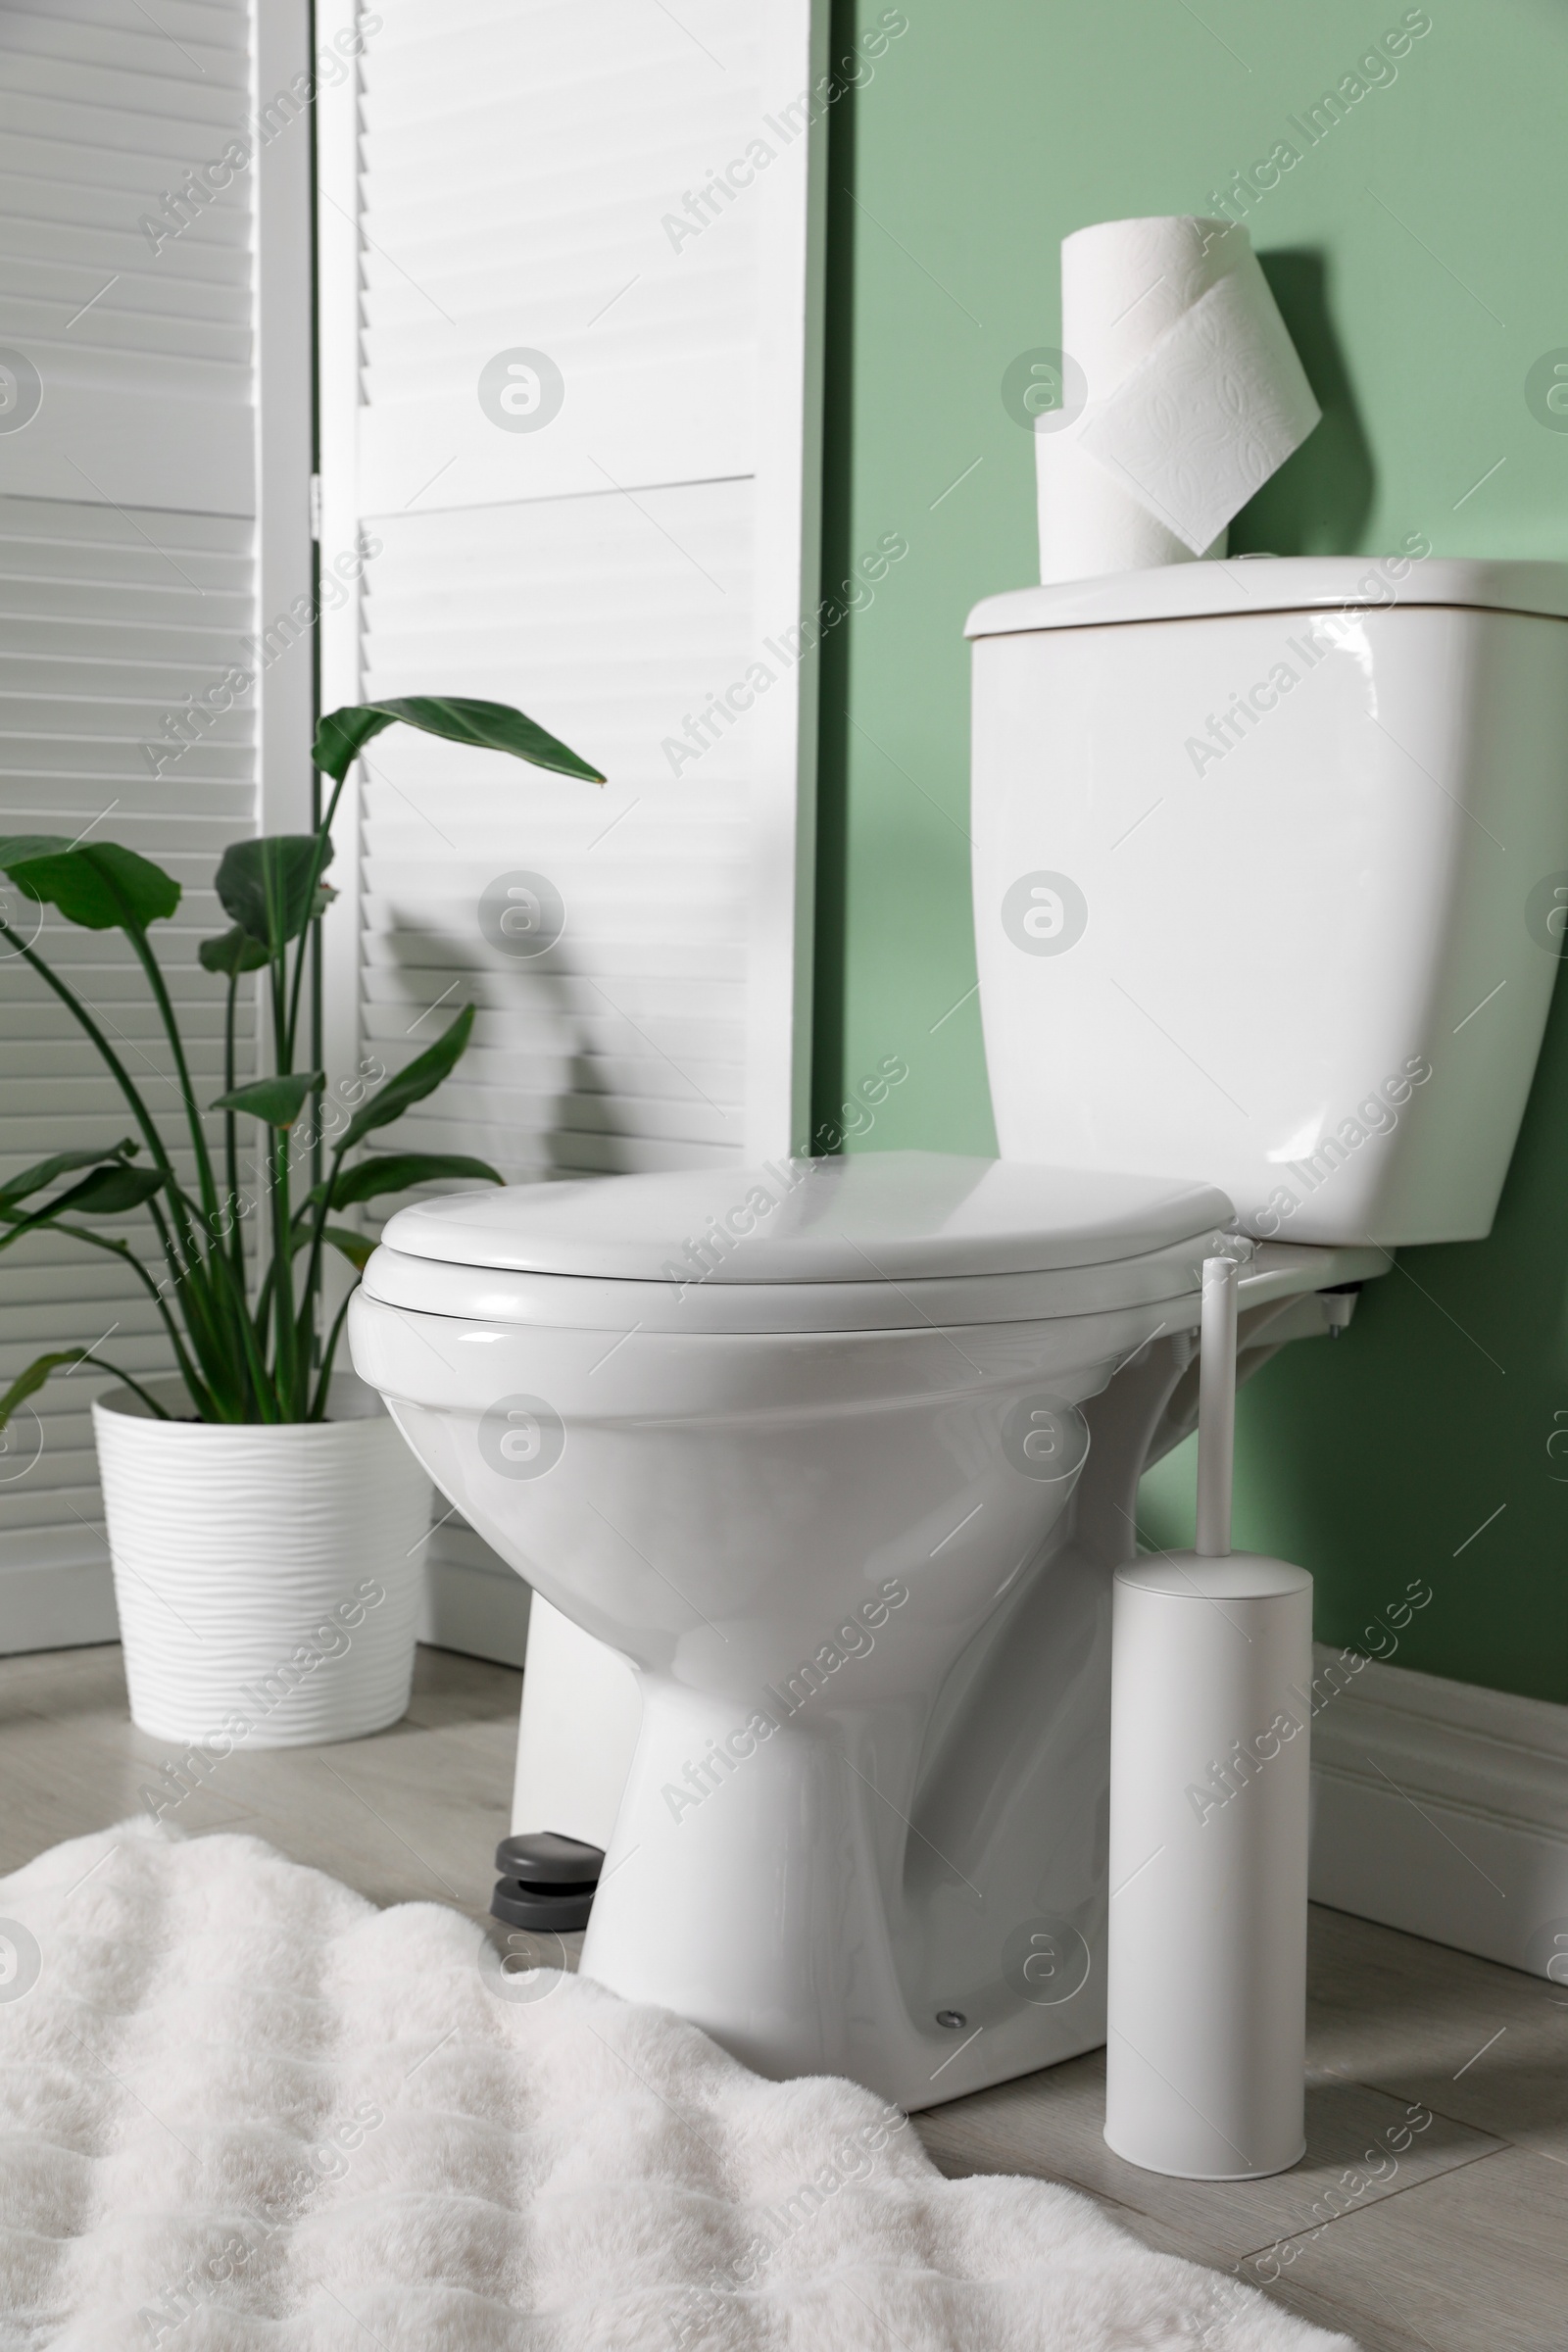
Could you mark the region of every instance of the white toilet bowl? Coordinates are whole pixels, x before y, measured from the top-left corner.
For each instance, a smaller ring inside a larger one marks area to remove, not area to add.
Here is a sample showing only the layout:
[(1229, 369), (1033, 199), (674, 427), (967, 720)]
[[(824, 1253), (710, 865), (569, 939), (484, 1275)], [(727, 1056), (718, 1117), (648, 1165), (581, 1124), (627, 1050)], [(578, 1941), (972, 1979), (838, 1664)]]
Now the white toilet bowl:
[[(919, 1153), (456, 1196), (400, 1212), (350, 1311), (352, 1353), (445, 1494), (550, 1603), (636, 1664), (644, 1695), (641, 1735), (589, 1929), (583, 1967), (619, 1992), (678, 2009), (767, 2073), (847, 2072), (915, 2106), (948, 2094), (942, 2069), (971, 2035), (1020, 2011), (1055, 2056), (1098, 2039), (1100, 1984), (1086, 1984), (1103, 1915), (1102, 1860), (1094, 1831), (1102, 1775), (1091, 1745), (1073, 1782), (1073, 1706), (1054, 1716), (1037, 1672), (979, 1748), (978, 1807), (1001, 1829), (1018, 1791), (1017, 1747), (1054, 1743), (1063, 1821), (1038, 1827), (1026, 1865), (983, 1866), (967, 1830), (962, 1857), (912, 1818), (937, 1694), (989, 1620), (1054, 1571), (1073, 1588), (1060, 1538), (1091, 1443), (1082, 1405), (1153, 1338), (1195, 1323), (1201, 1262), (1230, 1207), (1213, 1188)], [(1044, 1669), (1059, 1697), (1087, 1673), (1100, 1725), (1104, 1578), (1061, 1604), (1062, 1653)], [(1008, 1989), (1009, 1942), (1046, 1913), (1058, 1925), (1064, 1972), (1049, 2004)], [(707, 1235), (711, 1271), (682, 1254)], [(985, 1783), (1007, 1755), (1011, 1786)]]

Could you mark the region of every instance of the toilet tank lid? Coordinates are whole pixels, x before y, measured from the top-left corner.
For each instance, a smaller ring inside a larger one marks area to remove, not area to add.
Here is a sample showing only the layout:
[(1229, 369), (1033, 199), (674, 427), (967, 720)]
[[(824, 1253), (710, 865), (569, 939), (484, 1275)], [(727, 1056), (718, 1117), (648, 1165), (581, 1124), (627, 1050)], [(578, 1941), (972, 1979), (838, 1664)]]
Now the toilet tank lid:
[(1026, 587), (987, 598), (973, 608), (964, 626), (968, 638), (1130, 622), (1298, 610), (1446, 607), (1484, 609), (1568, 619), (1568, 564), (1550, 562), (1425, 558), (1398, 553), (1382, 557), (1282, 558), (1243, 557), (1220, 563), (1179, 564), (1047, 586)]
[(1210, 1185), (920, 1152), (886, 1152), (558, 1182), (444, 1196), (400, 1209), (381, 1237), (390, 1250), (460, 1265), (585, 1277), (740, 1284), (902, 1281), (965, 1274), (1025, 1273), (1118, 1262), (1233, 1223), (1231, 1203)]

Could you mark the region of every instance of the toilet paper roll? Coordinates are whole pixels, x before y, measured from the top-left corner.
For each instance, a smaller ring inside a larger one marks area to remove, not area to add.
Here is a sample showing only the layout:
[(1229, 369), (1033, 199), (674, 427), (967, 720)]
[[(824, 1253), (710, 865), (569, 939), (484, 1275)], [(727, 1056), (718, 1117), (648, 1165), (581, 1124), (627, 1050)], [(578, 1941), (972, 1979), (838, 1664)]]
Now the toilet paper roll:
[(1042, 580), (1047, 582), (1185, 561), (1222, 552), (1228, 521), (1311, 430), (1321, 415), (1243, 226), (1212, 219), (1174, 217), (1101, 223), (1074, 233), (1062, 245), (1062, 343), (1083, 375), (1088, 396), (1077, 415), (1055, 413), (1036, 419), (1036, 444)]
[[(1037, 430), (1036, 444), (1041, 580), (1045, 584), (1198, 561), (1173, 530), (1156, 518), (1102, 466), (1083, 453), (1068, 430), (1049, 438)], [(1204, 553), (1218, 559), (1226, 553), (1226, 534)]]

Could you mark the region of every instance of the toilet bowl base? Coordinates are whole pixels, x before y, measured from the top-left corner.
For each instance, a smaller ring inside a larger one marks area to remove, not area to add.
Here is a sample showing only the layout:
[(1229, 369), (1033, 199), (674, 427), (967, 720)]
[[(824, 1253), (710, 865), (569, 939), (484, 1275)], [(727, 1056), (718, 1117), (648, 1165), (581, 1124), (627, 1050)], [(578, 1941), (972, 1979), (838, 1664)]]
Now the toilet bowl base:
[[(717, 1758), (747, 1710), (644, 1674), (642, 1728), (583, 1949), (582, 1971), (626, 1998), (675, 2009), (762, 2075), (846, 2074), (912, 2112), (1082, 2053), (1104, 2041), (1104, 1870), (1096, 1825), (1103, 1820), (1109, 1689), (1107, 1574), (1062, 1546), (1045, 1556), (997, 1635), (1036, 1659), (1029, 1680), (1058, 1733), (1044, 1738), (1022, 1701), (1001, 1712), (998, 1734), (1031, 1749), (1036, 1767), (1011, 1774), (1011, 1800), (981, 1849), (961, 1842), (921, 1799), (917, 1780), (934, 1721), (927, 1698), (808, 1709), (751, 1743), (729, 1771), (689, 1772), (693, 1759)], [(1045, 1623), (1059, 1637), (1062, 1665), (1041, 1672), (1036, 1642)], [(979, 1774), (995, 1771), (1004, 1750), (965, 1740)], [(1066, 1807), (1059, 1832), (1041, 1836), (1041, 1819), (1053, 1796)]]

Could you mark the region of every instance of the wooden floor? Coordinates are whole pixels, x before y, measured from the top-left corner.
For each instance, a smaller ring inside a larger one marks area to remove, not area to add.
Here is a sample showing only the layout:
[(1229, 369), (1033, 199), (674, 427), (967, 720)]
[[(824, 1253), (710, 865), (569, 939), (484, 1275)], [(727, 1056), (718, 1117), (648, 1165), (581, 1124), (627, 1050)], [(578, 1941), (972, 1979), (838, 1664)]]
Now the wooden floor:
[[(1377, 2352), (1568, 2352), (1568, 1989), (1336, 1913), (1312, 1917), (1307, 2156), (1293, 2173), (1255, 2183), (1204, 2185), (1166, 2180), (1123, 2164), (1102, 2142), (1102, 2058), (1097, 2054), (931, 2111), (916, 2120), (931, 2156), (948, 2174), (1025, 2173), (1088, 2190), (1149, 2243), (1235, 2273)], [(482, 1919), (493, 1878), (493, 1845), (506, 1833), (520, 1681), (514, 1672), (443, 1652), (421, 1650), (410, 1715), (387, 1734), (335, 1747), (231, 1755), (170, 1817), (189, 1832), (240, 1828), (351, 1884), (376, 1902), (444, 1899)], [(129, 1727), (117, 1646), (0, 1658), (0, 1874), (60, 1840), (107, 1826), (136, 1810), (169, 1746)]]

